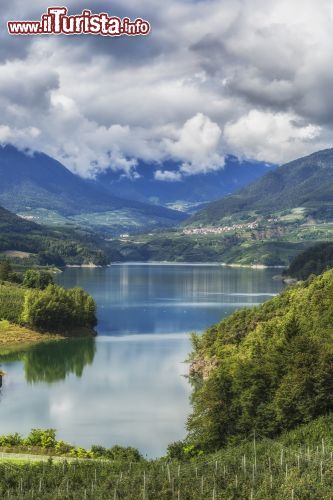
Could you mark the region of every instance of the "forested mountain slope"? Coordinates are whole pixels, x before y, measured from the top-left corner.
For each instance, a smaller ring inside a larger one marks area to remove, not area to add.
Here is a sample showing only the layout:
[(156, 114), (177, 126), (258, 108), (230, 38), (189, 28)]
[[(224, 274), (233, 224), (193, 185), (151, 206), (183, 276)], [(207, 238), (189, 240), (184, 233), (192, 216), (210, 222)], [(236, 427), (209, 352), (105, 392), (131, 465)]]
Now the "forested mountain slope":
[(262, 436), (271, 437), (333, 411), (333, 269), (322, 275), (287, 290), (275, 298), (256, 308), (240, 310), (218, 324), (208, 329), (202, 337), (194, 336), (191, 366), (191, 379), (194, 384), (193, 403), (193, 413), (189, 421), (189, 440), (200, 449), (215, 450), (233, 439), (246, 438), (255, 430)]
[(306, 215), (318, 219), (333, 220), (333, 148), (314, 153), (306, 157), (298, 159), (269, 172), (255, 182), (235, 193), (210, 204), (204, 209), (193, 216), (189, 223), (198, 224), (218, 224), (222, 219), (231, 215), (235, 218), (240, 218), (258, 214), (267, 216), (274, 213), (301, 207), (305, 209)]

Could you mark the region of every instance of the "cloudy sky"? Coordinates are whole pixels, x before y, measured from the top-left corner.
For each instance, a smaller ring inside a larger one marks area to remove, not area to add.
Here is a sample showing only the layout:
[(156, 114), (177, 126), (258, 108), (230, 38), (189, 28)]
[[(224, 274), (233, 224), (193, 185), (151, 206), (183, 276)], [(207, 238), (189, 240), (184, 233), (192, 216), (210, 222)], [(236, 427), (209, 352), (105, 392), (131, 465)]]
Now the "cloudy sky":
[[(156, 162), (156, 178), (173, 181), (187, 176), (222, 168), (225, 154), (232, 153), (242, 157), (280, 163), (332, 145), (333, 113), (333, 4), (331, 0), (236, 0), (100, 0), (68, 0), (66, 5), (72, 13), (80, 13), (83, 8), (133, 18), (142, 17), (151, 21), (152, 31), (148, 38), (60, 37), (9, 37), (5, 23), (9, 20), (38, 19), (51, 3), (44, 0), (7, 0), (0, 5), (0, 142), (46, 152), (83, 176), (89, 176), (108, 167), (134, 175), (137, 161)], [(162, 165), (165, 160), (174, 160), (179, 163), (179, 172), (170, 172)]]

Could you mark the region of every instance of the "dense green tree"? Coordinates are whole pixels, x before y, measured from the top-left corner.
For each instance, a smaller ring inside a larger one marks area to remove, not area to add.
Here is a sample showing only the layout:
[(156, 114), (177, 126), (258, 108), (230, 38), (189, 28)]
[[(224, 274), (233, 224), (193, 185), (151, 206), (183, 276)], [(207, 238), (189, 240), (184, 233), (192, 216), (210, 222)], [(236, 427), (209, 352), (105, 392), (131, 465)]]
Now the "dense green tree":
[(45, 252), (39, 252), (37, 256), (37, 263), (41, 266), (50, 266), (52, 265), (61, 267), (65, 266), (65, 262), (63, 258), (57, 253), (52, 253), (52, 251), (46, 252), (48, 251), (43, 251)]
[(315, 245), (302, 252), (294, 258), (289, 267), (285, 272), (285, 274), (301, 280), (307, 279), (311, 274), (318, 275), (327, 270), (333, 268), (333, 242), (328, 242)]
[(12, 272), (12, 268), (10, 263), (8, 259), (4, 259), (0, 261), (0, 281), (9, 281), (10, 276)]
[(9, 321), (13, 323), (21, 323), (21, 318), (23, 306), (25, 289), (24, 288), (10, 283), (6, 283), (4, 284), (0, 284), (0, 320), (4, 319)]
[(49, 285), (54, 283), (53, 278), (50, 273), (33, 269), (30, 269), (25, 272), (23, 280), (23, 285), (29, 288), (45, 289)]
[(138, 450), (132, 447), (123, 447), (116, 445), (111, 448), (106, 448), (102, 446), (96, 445), (91, 446), (91, 451), (94, 457), (99, 458), (105, 458), (111, 460), (116, 461), (126, 460), (130, 462), (134, 462), (141, 461), (142, 457)]
[(25, 446), (31, 446), (45, 448), (54, 448), (56, 441), (56, 433), (55, 429), (48, 429), (44, 430), (40, 429), (32, 429), (30, 433), (27, 437), (23, 442)]
[(82, 323), (93, 327), (97, 325), (96, 314), (96, 305), (94, 299), (90, 296), (81, 288), (74, 288), (67, 291), (68, 296), (70, 301), (73, 306), (72, 313), (78, 325)]

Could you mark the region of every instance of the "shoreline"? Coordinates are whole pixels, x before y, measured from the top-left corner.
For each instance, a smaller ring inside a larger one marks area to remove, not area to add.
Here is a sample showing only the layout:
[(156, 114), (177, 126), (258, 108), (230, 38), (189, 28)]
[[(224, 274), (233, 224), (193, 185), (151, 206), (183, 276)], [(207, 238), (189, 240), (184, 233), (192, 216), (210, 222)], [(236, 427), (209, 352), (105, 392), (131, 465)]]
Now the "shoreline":
[(48, 333), (44, 334), (15, 324), (9, 324), (7, 328), (3, 329), (0, 329), (0, 355), (10, 352), (24, 350), (26, 349), (42, 343), (55, 342), (63, 340), (67, 337)]
[(89, 268), (93, 269), (98, 268), (108, 267), (108, 265), (106, 266), (96, 265), (92, 263), (88, 264), (67, 264), (66, 263), (65, 268)]
[(47, 332), (43, 333), (32, 330), (28, 328), (11, 323), (8, 323), (5, 328), (0, 329), (0, 356), (4, 350), (13, 351), (20, 351), (34, 346), (43, 343), (56, 342), (74, 338), (85, 338), (89, 337), (93, 338), (97, 336), (97, 332), (95, 330), (87, 328), (79, 328), (69, 332), (65, 332), (61, 334), (54, 334)]
[[(269, 266), (262, 264), (244, 264), (216, 262), (190, 262), (186, 261), (182, 262), (176, 261), (146, 261), (142, 262), (138, 261), (128, 261), (120, 262), (122, 261), (117, 261), (105, 266), (95, 266), (98, 267), (106, 268), (108, 267), (124, 265), (155, 265), (178, 266), (212, 266), (216, 267), (219, 266), (223, 267), (257, 269), (255, 270), (270, 269), (285, 269), (289, 266), (283, 266), (279, 265), (273, 266)], [(82, 266), (74, 266), (77, 267), (84, 267)]]

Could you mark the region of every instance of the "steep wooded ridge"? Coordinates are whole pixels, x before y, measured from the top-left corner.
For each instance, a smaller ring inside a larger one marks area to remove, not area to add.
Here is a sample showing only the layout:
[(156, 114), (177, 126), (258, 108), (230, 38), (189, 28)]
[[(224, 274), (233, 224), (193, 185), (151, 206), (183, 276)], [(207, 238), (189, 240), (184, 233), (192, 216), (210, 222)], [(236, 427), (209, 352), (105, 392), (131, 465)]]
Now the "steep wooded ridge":
[(204, 209), (193, 216), (190, 221), (191, 224), (209, 224), (216, 225), (227, 216), (240, 217), (259, 214), (266, 215), (303, 206), (308, 217), (327, 220), (333, 219), (333, 149), (327, 149), (296, 160), (282, 166), (270, 172), (240, 191), (210, 204)]
[(208, 329), (202, 337), (194, 336), (193, 341), (194, 349), (191, 360), (191, 379), (194, 384), (193, 403), (193, 412), (188, 425), (190, 442), (203, 451), (219, 449), (232, 439), (245, 439), (256, 430), (260, 436), (272, 437), (333, 411), (333, 269), (318, 277), (313, 277), (303, 284), (288, 289), (278, 296), (257, 308), (240, 310), (218, 324)]
[(12, 212), (30, 216), (43, 223), (54, 222), (67, 222), (76, 223), (86, 227), (123, 229), (130, 228), (168, 227), (176, 224), (187, 217), (184, 213), (156, 205), (121, 199), (104, 190), (103, 186), (88, 182), (72, 173), (59, 162), (42, 153), (26, 154), (11, 146), (0, 147), (0, 204)]
[(307, 279), (312, 274), (318, 275), (329, 269), (333, 268), (333, 241), (312, 246), (297, 256), (296, 256), (291, 263), (289, 267), (285, 272), (286, 275), (302, 280)]

